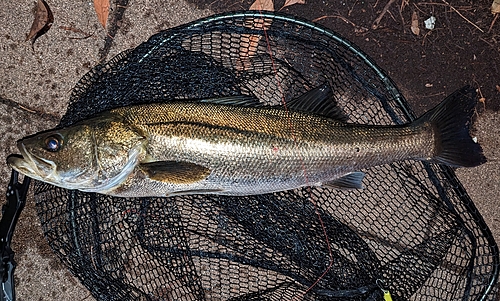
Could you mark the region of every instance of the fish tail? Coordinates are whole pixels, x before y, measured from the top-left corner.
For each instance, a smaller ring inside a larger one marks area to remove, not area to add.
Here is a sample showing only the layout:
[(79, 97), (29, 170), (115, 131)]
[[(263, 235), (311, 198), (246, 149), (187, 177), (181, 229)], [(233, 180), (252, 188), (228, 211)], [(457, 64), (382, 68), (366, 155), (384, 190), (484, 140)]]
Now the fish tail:
[(477, 166), (486, 162), (486, 158), (483, 153), (481, 146), (472, 139), (469, 133), (469, 127), (471, 123), (472, 114), (477, 103), (476, 90), (470, 86), (465, 86), (448, 96), (436, 107), (415, 121), (417, 123), (430, 123), (434, 131), (435, 143), (435, 147), (433, 161), (455, 167), (472, 167)]

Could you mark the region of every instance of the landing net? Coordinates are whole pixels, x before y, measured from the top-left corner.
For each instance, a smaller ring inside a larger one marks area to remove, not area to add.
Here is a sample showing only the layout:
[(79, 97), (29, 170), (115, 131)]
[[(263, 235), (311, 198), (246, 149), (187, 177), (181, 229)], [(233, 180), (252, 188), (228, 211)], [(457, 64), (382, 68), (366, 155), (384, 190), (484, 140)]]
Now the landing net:
[[(197, 195), (163, 198), (119, 198), (62, 189), (37, 181), (35, 188), (35, 197), (44, 232), (52, 249), (98, 300), (383, 300), (384, 290), (390, 292), (393, 300), (495, 300), (498, 269), (498, 249), (489, 230), (452, 170), (448, 167), (412, 161), (406, 161), (365, 170), (364, 190), (342, 191), (316, 187), (263, 195), (240, 197)], [(278, 105), (326, 82), (331, 86), (336, 100), (353, 123), (389, 125), (407, 123), (415, 118), (405, 100), (393, 83), (363, 52), (343, 38), (321, 26), (287, 16), (268, 13), (244, 12), (214, 16), (159, 33), (134, 49), (123, 52), (107, 63), (99, 65), (83, 77), (73, 91), (68, 109), (61, 121), (61, 126), (66, 126), (105, 110), (127, 105), (246, 94), (254, 96), (267, 105)]]

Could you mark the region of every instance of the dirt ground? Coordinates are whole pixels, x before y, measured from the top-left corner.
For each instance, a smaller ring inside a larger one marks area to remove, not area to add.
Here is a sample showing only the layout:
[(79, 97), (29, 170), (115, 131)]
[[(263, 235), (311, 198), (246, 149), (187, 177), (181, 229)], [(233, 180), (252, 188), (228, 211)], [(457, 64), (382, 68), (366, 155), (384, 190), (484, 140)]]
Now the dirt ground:
[[(280, 11), (317, 22), (337, 32), (356, 44), (374, 60), (392, 78), (418, 115), (429, 109), (453, 91), (467, 84), (477, 87), (482, 100), (478, 107), (474, 133), (484, 149), (489, 162), (474, 169), (459, 169), (457, 173), (497, 240), (500, 241), (500, 183), (499, 163), (500, 130), (500, 19), (495, 21), (490, 9), (492, 0), (396, 0), (385, 10), (388, 0), (341, 1), (306, 0), (306, 4), (286, 7)], [(98, 23), (90, 0), (64, 2), (51, 0), (47, 1), (53, 12), (55, 21), (51, 29), (35, 43), (34, 51), (25, 39), (33, 20), (35, 1), (29, 0), (3, 2), (0, 12), (4, 25), (0, 29), (0, 125), (3, 158), (16, 151), (14, 141), (31, 133), (53, 127), (64, 113), (71, 89), (83, 75), (99, 62), (108, 60), (123, 50), (135, 47), (157, 32), (218, 12), (248, 9), (253, 1), (220, 0), (178, 1), (144, 0), (132, 1), (122, 0), (112, 1), (107, 33)], [(15, 234), (14, 248), (18, 265), (16, 272), (18, 300), (93, 300), (87, 290), (72, 277), (52, 254), (43, 237), (32, 199), (29, 199)], [(0, 187), (5, 187), (10, 171), (3, 162), (0, 171), (4, 176), (0, 182)], [(434, 30), (426, 29), (423, 22), (432, 16), (436, 18)], [(412, 15), (418, 19), (419, 36), (411, 32)], [(275, 2), (276, 11), (283, 6), (284, 0)]]

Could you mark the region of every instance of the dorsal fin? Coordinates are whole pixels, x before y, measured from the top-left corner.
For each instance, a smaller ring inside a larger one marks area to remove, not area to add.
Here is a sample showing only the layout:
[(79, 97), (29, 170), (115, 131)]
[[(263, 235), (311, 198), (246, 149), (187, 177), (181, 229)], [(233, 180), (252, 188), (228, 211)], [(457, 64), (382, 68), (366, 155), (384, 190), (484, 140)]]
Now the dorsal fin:
[(212, 103), (216, 104), (229, 105), (245, 107), (259, 107), (263, 106), (263, 103), (262, 103), (256, 98), (252, 96), (246, 95), (238, 95), (234, 96), (229, 96), (216, 98), (202, 99), (198, 102)]
[(333, 92), (328, 84), (325, 83), (320, 86), (309, 91), (298, 97), (287, 102), (287, 107), (291, 110), (313, 113), (334, 119), (340, 121), (346, 122), (348, 118), (333, 98)]

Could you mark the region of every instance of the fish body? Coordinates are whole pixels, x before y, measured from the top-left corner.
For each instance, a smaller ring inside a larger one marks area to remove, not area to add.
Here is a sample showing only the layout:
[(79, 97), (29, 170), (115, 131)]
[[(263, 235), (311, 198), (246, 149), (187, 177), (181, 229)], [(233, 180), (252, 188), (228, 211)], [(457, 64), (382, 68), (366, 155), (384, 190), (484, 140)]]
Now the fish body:
[(12, 156), (7, 159), (11, 167), (28, 176), (65, 188), (125, 197), (162, 196), (208, 193), (230, 195), (252, 195), (287, 190), (310, 185), (329, 185), (335, 187), (360, 188), (363, 175), (359, 170), (375, 166), (408, 159), (430, 161), (455, 166), (476, 166), (486, 161), (480, 146), (472, 141), (467, 128), (476, 101), (465, 88), (451, 95), (435, 108), (410, 124), (394, 126), (374, 126), (346, 123), (343, 115), (331, 98), (331, 90), (323, 85), (290, 102), (288, 108), (264, 106), (244, 97), (225, 98), (197, 101), (180, 101), (124, 107), (104, 112), (95, 117), (66, 128), (44, 132), (21, 140), (17, 143), (23, 157)]

